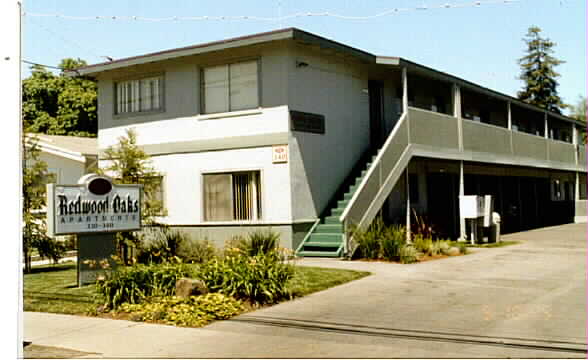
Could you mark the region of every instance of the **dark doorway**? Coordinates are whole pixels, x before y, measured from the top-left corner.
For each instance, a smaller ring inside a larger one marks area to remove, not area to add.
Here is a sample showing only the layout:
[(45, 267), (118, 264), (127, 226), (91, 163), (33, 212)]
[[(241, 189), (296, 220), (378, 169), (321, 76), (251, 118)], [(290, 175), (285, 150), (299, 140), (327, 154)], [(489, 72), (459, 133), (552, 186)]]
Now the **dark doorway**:
[(431, 223), (437, 231), (437, 236), (447, 238), (457, 238), (459, 234), (459, 225), (458, 194), (459, 194), (458, 183), (459, 179), (457, 174), (441, 173), (429, 173), (427, 179), (428, 209), (428, 216)]
[(383, 93), (383, 84), (381, 81), (373, 80), (369, 80), (368, 83), (369, 103), (370, 119), (370, 148), (372, 152), (377, 151), (383, 144), (386, 137), (384, 125)]

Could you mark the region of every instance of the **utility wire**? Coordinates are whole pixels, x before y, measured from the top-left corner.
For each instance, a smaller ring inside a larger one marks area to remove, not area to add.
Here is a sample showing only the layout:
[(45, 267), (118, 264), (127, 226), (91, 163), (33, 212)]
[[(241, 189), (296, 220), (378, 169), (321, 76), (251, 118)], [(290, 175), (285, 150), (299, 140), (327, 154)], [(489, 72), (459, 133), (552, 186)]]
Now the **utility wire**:
[(77, 69), (67, 69), (55, 66), (47, 65), (34, 62), (22, 59), (21, 62), (24, 63), (31, 65), (40, 66), (46, 68), (54, 69), (64, 71), (72, 71), (76, 73), (77, 75), (81, 75), (80, 74)]
[(54, 31), (34, 21), (28, 20), (30, 21), (30, 23), (51, 34), (60, 40), (66, 43), (68, 43), (72, 46), (87, 53), (91, 54), (95, 57), (100, 58), (105, 57), (100, 55), (99, 55), (92, 51), (80, 45), (76, 42), (67, 39), (62, 36)]
[(32, 62), (24, 59), (20, 61), (23, 63), (25, 63), (31, 65), (39, 66), (53, 69), (62, 70), (62, 71), (66, 69), (63, 68), (49, 65), (46, 65), (38, 63)]
[(330, 17), (345, 20), (369, 20), (392, 15), (402, 12), (415, 11), (421, 11), (439, 9), (451, 9), (471, 7), (478, 7), (483, 5), (496, 4), (506, 4), (523, 1), (525, 0), (480, 0), (475, 1), (456, 3), (445, 3), (440, 5), (432, 6), (423, 5), (418, 7), (408, 8), (393, 8), (377, 14), (365, 16), (350, 16), (327, 12), (300, 12), (288, 15), (275, 17), (264, 17), (243, 15), (239, 16), (177, 16), (158, 18), (135, 16), (104, 16), (100, 15), (94, 16), (73, 16), (61, 14), (48, 14), (23, 12), (22, 15), (32, 17), (52, 17), (70, 20), (109, 20), (116, 21), (120, 20), (127, 21), (145, 21), (152, 22), (175, 21), (215, 21), (238, 20), (247, 20), (260, 21), (279, 22), (290, 19), (305, 17)]

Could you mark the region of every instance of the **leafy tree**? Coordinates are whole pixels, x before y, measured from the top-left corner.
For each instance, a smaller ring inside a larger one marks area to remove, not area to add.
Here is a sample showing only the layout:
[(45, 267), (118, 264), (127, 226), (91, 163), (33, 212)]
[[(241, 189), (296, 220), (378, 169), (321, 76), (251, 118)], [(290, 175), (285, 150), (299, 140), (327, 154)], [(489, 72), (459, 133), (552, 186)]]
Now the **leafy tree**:
[[(161, 174), (156, 171), (152, 165), (150, 158), (137, 144), (137, 135), (133, 129), (126, 129), (126, 136), (120, 137), (116, 145), (108, 147), (105, 151), (105, 159), (108, 164), (99, 171), (113, 178), (115, 183), (124, 184), (139, 184), (143, 185), (142, 209), (142, 224), (147, 226), (152, 225), (161, 225), (157, 223), (157, 217), (166, 215), (164, 210), (162, 200), (156, 195), (159, 193), (161, 185)], [(142, 237), (139, 233), (125, 232), (120, 232), (118, 238), (119, 248), (122, 258), (128, 261), (129, 255), (129, 248), (138, 246)]]
[(46, 214), (43, 210), (46, 205), (46, 183), (54, 181), (53, 176), (47, 172), (47, 164), (43, 161), (39, 159), (39, 151), (37, 143), (34, 138), (30, 139), (23, 141), (24, 147), (24, 160), (22, 184), (23, 188), (23, 253), (25, 268), (25, 272), (30, 272), (31, 266), (32, 250), (36, 249), (40, 256), (46, 258), (50, 258), (56, 262), (61, 258), (65, 249), (63, 244), (46, 235)]
[[(586, 124), (587, 101), (586, 97), (579, 95), (576, 105), (570, 106), (570, 116)], [(586, 145), (586, 128), (581, 129), (583, 141)]]
[(73, 76), (70, 70), (87, 65), (84, 60), (67, 58), (62, 60), (59, 66), (62, 70), (59, 75), (55, 75), (42, 66), (33, 65), (31, 76), (23, 81), (23, 101), (22, 105), (24, 128), (25, 132), (44, 133), (52, 135), (65, 135), (95, 137), (97, 133), (97, 100), (96, 81), (85, 77)]
[(553, 48), (556, 44), (548, 39), (541, 37), (541, 28), (533, 26), (528, 29), (528, 32), (523, 40), (527, 45), (526, 55), (518, 60), (521, 70), (519, 78), (524, 81), (524, 86), (522, 90), (518, 92), (518, 98), (526, 102), (556, 113), (561, 114), (561, 110), (566, 107), (559, 96), (557, 90), (558, 83), (556, 80), (560, 75), (553, 69), (564, 62), (552, 56)]

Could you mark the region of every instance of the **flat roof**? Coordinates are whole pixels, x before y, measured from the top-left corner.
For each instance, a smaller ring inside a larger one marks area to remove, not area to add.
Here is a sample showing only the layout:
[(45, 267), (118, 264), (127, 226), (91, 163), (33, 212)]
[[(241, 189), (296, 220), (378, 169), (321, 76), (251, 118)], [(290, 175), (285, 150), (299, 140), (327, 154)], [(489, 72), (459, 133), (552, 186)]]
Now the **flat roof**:
[(284, 40), (291, 40), (306, 44), (316, 45), (322, 48), (338, 51), (354, 57), (365, 63), (386, 66), (393, 66), (404, 67), (426, 73), (435, 78), (453, 82), (466, 87), (476, 89), (491, 96), (497, 97), (523, 107), (536, 111), (545, 112), (550, 116), (582, 126), (587, 124), (570, 117), (558, 114), (524, 102), (514, 97), (482, 86), (466, 80), (399, 57), (385, 56), (377, 56), (356, 48), (292, 27), (272, 31), (243, 36), (178, 48), (166, 50), (94, 64), (76, 69), (75, 74), (83, 76), (93, 76), (99, 73), (136, 65), (194, 55), (233, 48)]

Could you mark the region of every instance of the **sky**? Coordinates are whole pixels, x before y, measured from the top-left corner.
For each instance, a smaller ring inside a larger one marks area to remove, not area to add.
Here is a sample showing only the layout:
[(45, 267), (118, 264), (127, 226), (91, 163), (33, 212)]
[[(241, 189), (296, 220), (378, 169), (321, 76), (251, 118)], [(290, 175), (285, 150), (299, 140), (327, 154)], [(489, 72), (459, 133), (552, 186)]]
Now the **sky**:
[[(558, 91), (564, 102), (575, 104), (580, 96), (586, 96), (586, 0), (481, 0), (479, 6), (471, 6), (476, 2), (469, 0), (328, 0), (324, 1), (296, 0), (220, 1), (196, 0), (103, 0), (99, 1), (79, 0), (24, 0), (23, 5), (22, 34), (23, 59), (47, 65), (57, 66), (63, 57), (81, 58), (91, 64), (105, 61), (104, 55), (117, 59), (163, 50), (289, 27), (295, 27), (377, 55), (398, 56), (462, 78), (512, 96), (522, 88), (523, 82), (517, 78), (521, 70), (516, 60), (523, 56), (526, 46), (522, 39), (531, 25), (541, 27), (543, 36), (557, 43), (554, 56), (566, 62), (555, 69), (561, 74)], [(193, 17), (204, 16), (252, 16), (273, 18), (273, 21), (250, 20), (184, 20), (150, 21), (115, 19), (95, 19), (96, 16), (133, 16), (154, 18)], [(321, 16), (306, 16), (275, 20), (280, 17), (298, 13), (328, 12), (346, 16), (373, 16), (395, 8), (400, 10), (389, 15), (363, 20), (358, 20)], [(93, 17), (85, 20), (69, 19), (64, 16)], [(22, 77), (30, 76), (26, 63), (23, 67)], [(435, 8), (448, 3), (448, 8)], [(59, 17), (39, 15), (64, 15)]]

